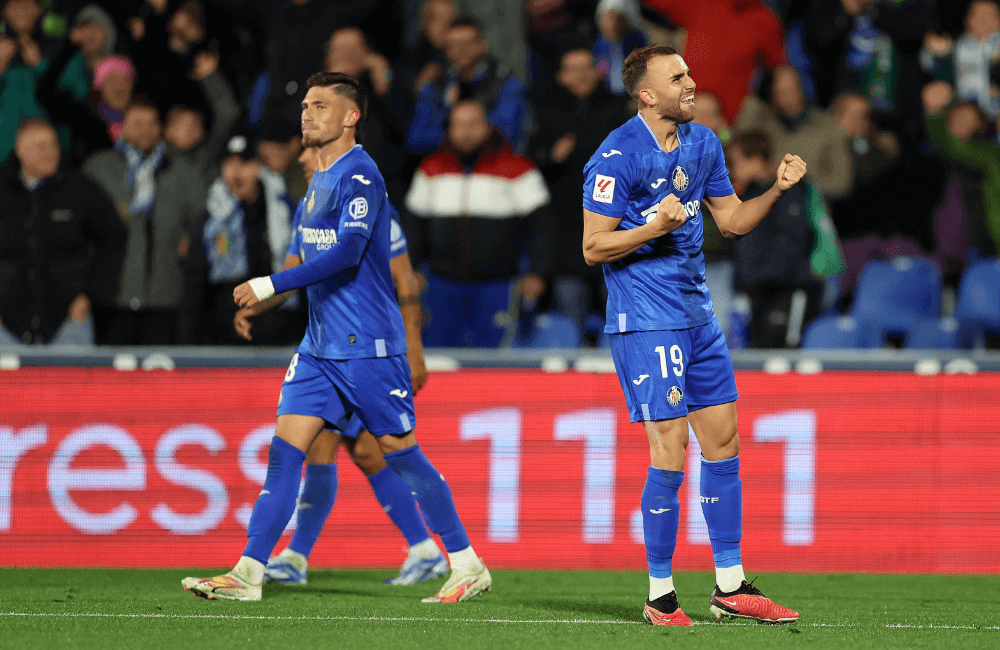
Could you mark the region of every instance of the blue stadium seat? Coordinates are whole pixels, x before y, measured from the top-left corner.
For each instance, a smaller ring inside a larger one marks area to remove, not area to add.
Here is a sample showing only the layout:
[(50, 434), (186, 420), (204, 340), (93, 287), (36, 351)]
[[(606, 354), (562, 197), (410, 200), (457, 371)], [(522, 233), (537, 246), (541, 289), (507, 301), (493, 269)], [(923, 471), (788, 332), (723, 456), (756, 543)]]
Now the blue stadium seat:
[(551, 348), (576, 348), (580, 346), (582, 338), (580, 327), (574, 320), (558, 312), (539, 313), (535, 318), (533, 327), (525, 347), (538, 349)]
[(961, 338), (964, 345), (971, 346), (986, 332), (1000, 332), (1000, 258), (984, 258), (966, 268), (960, 280), (955, 315), (961, 326)]
[(606, 322), (606, 317), (604, 313), (599, 314), (593, 311), (588, 311), (584, 318), (584, 332), (589, 335), (598, 336), (602, 333)]
[(960, 347), (959, 330), (959, 323), (953, 318), (947, 317), (945, 318), (923, 318), (916, 321), (905, 341), (905, 347), (912, 349), (954, 349)]
[(850, 316), (831, 314), (816, 318), (806, 326), (801, 345), (803, 349), (845, 349), (862, 347), (861, 334), (855, 319)]
[(942, 283), (939, 269), (933, 261), (923, 258), (902, 256), (889, 261), (881, 260), (870, 260), (862, 269), (852, 305), (851, 315), (856, 319), (862, 334), (862, 346), (867, 347), (882, 347), (886, 334), (900, 334), (908, 336), (916, 322), (923, 317), (940, 317)]

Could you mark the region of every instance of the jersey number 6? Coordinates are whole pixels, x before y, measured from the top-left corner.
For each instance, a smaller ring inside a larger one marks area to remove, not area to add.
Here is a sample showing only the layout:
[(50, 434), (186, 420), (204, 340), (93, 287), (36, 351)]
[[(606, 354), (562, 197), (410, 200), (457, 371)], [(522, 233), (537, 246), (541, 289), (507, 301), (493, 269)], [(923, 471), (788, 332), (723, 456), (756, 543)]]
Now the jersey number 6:
[[(670, 360), (674, 366), (673, 372), (678, 378), (683, 375), (684, 368), (682, 351), (678, 345), (672, 345), (669, 350)], [(663, 378), (668, 378), (668, 371), (666, 351), (665, 346), (658, 346), (653, 350), (659, 355), (660, 361), (661, 373)]]

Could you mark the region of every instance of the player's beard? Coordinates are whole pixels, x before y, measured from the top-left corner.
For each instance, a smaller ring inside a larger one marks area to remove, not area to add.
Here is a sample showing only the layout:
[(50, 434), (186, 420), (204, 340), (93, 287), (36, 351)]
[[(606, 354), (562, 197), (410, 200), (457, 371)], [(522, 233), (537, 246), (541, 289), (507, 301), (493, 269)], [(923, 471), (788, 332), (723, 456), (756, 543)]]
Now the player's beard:
[(678, 98), (676, 106), (672, 108), (664, 107), (662, 111), (658, 110), (657, 114), (660, 119), (668, 120), (676, 124), (683, 124), (691, 122), (695, 117), (695, 112), (692, 104), (692, 109), (687, 115), (680, 103)]
[(320, 148), (333, 141), (335, 138), (330, 137), (326, 134), (314, 133), (303, 133), (301, 143), (304, 148), (316, 147)]

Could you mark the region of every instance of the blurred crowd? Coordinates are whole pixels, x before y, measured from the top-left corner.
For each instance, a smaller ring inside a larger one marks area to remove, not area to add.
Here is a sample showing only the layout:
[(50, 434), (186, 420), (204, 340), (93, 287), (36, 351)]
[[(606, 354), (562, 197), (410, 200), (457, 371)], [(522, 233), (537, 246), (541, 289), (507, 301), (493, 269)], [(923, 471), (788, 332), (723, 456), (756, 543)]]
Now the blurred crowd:
[[(852, 312), (860, 272), (871, 260), (922, 259), (931, 262), (941, 278), (940, 318), (951, 316), (965, 269), (995, 255), (1000, 237), (1000, 5), (997, 0), (96, 0), (3, 0), (0, 27), (0, 343), (234, 344), (232, 289), (245, 279), (281, 270), (291, 231), (291, 219), (315, 163), (300, 144), (299, 113), (307, 76), (324, 69), (358, 77), (371, 99), (359, 139), (382, 171), (423, 283), (425, 346), (606, 345), (602, 270), (585, 265), (581, 252), (582, 168), (609, 132), (637, 111), (619, 76), (629, 52), (650, 43), (668, 43), (682, 52), (697, 84), (697, 121), (713, 130), (724, 143), (733, 186), (744, 199), (766, 192), (784, 153), (796, 153), (810, 166), (808, 179), (784, 196), (761, 227), (738, 241), (725, 240), (706, 219), (705, 244), (708, 284), (731, 347), (796, 347), (817, 316)], [(293, 345), (305, 329), (304, 300), (292, 301), (260, 323), (253, 344)]]

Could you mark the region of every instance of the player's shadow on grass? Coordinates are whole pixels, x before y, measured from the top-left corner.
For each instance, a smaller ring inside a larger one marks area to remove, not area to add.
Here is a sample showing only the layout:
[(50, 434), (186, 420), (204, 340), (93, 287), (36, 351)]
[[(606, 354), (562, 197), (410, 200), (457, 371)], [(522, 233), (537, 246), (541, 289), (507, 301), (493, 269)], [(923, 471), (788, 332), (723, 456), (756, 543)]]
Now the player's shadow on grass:
[(545, 599), (527, 600), (523, 602), (527, 605), (536, 606), (542, 609), (580, 614), (585, 614), (604, 617), (608, 617), (621, 620), (635, 620), (642, 617), (642, 610), (633, 606), (629, 606), (606, 603), (593, 603), (565, 600)]

